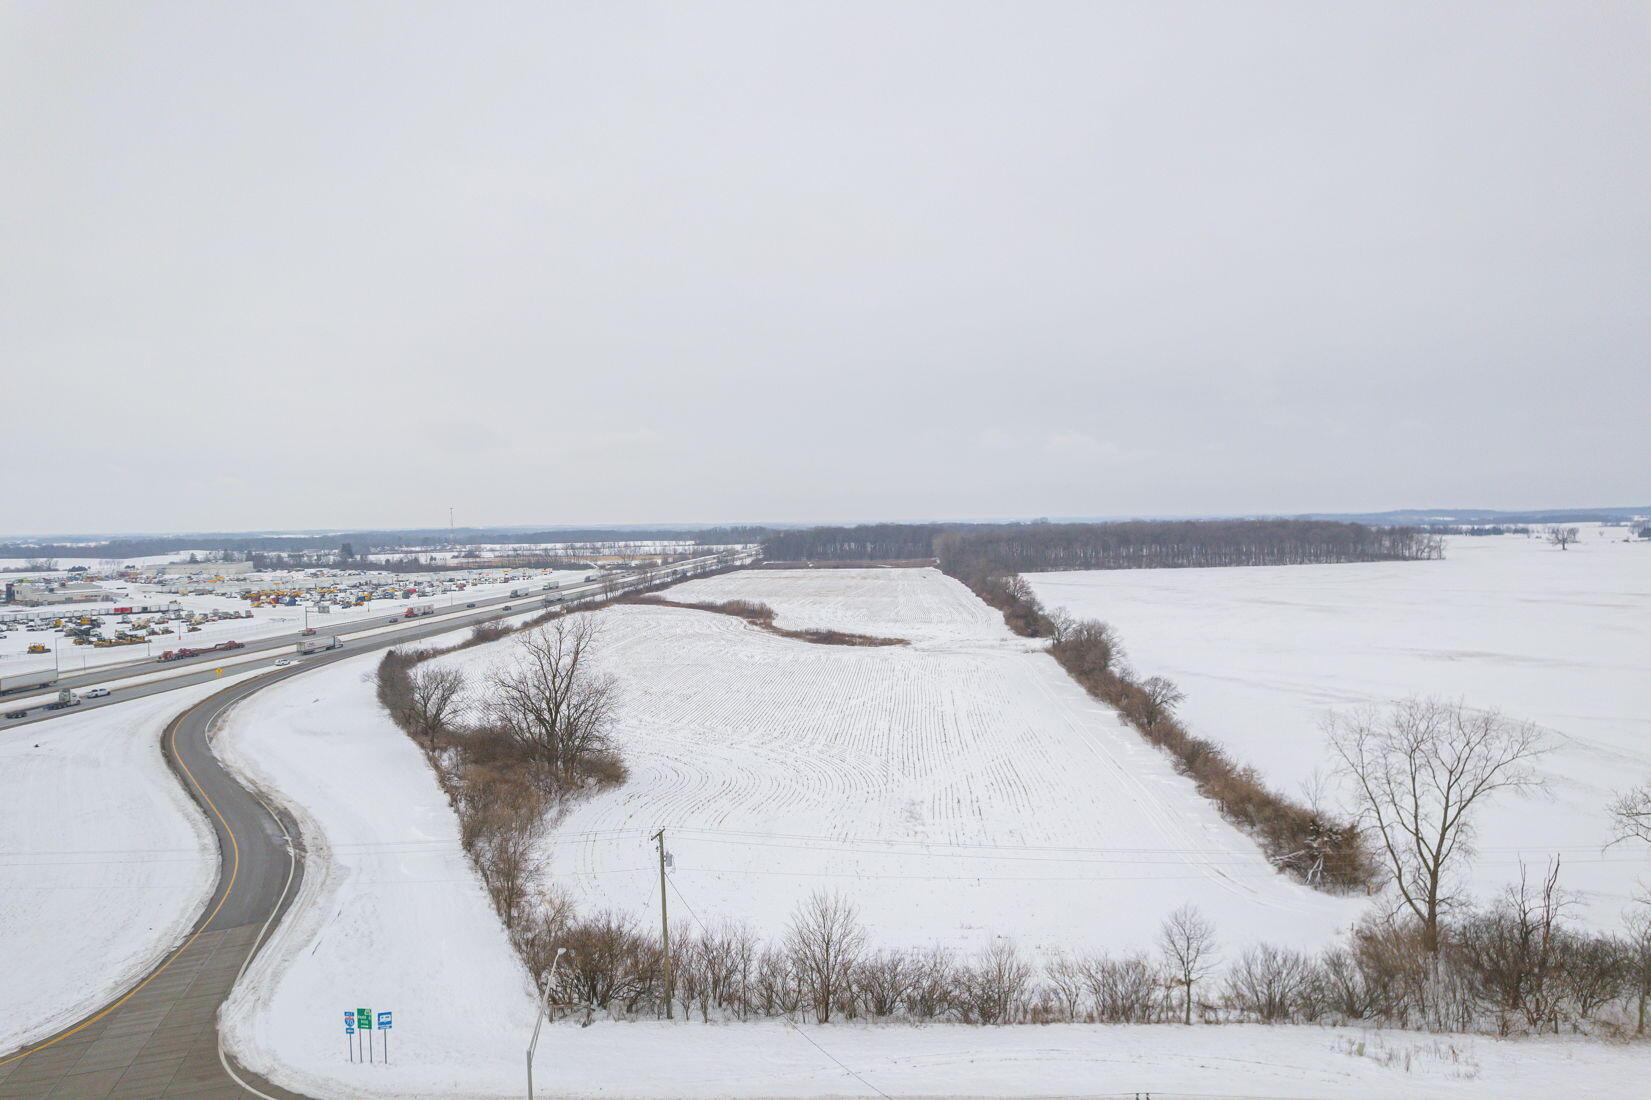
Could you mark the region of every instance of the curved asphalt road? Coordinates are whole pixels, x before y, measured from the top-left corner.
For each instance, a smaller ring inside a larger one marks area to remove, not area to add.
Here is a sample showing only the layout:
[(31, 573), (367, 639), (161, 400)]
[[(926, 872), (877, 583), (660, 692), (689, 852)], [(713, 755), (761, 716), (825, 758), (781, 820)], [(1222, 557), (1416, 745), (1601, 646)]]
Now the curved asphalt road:
[[(129, 991), (82, 1021), (46, 1039), (0, 1059), (0, 1099), (92, 1100), (161, 1097), (264, 1097), (268, 1100), (297, 1100), (298, 1096), (239, 1068), (218, 1046), (217, 1013), (244, 969), (295, 897), (304, 868), (297, 826), (242, 786), (221, 766), (209, 747), (209, 735), (218, 718), (237, 702), (266, 687), (319, 666), (456, 629), (451, 618), (437, 621), (306, 658), (302, 664), (260, 675), (216, 693), (183, 712), (166, 728), (161, 742), (169, 764), (212, 822), (220, 853), (219, 882), (199, 922), (183, 943)], [(540, 610), (535, 601), (522, 600), (530, 606), (508, 613), (514, 615)]]
[(262, 688), (302, 670), (301, 666), (232, 686), (189, 708), (168, 726), (161, 741), (169, 764), (212, 822), (220, 850), (220, 879), (199, 923), (179, 947), (129, 991), (82, 1022), (0, 1061), (0, 1097), (76, 1098), (205, 1097), (260, 1095), (285, 1100), (296, 1096), (231, 1065), (219, 1052), (215, 1014), (242, 970), (293, 897), (302, 872), (302, 856), (287, 838), (298, 833), (225, 772), (209, 749), (207, 732), (228, 707)]

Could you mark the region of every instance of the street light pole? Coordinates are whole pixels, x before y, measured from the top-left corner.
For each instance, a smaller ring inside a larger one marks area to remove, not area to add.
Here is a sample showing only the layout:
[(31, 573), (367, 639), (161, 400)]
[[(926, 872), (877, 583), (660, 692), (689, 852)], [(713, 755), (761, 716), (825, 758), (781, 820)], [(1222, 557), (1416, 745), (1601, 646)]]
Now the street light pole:
[(558, 947), (546, 981), (546, 986), (538, 1000), (534, 1031), (526, 1055), (528, 1100), (533, 1100), (533, 1060), (543, 1021), (547, 1012), (550, 990), (553, 983), (557, 966), (561, 958), (568, 950), (564, 947)]

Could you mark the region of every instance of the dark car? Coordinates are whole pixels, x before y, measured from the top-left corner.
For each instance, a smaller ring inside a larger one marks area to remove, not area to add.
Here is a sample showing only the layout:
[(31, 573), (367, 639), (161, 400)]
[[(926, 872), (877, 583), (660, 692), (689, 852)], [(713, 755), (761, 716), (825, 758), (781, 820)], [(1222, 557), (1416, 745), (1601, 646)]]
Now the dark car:
[(8, 719), (20, 719), (27, 716), (27, 710), (18, 710), (5, 713), (5, 717)]
[(471, 602), (466, 604), (466, 608), (474, 608), (477, 606), (475, 602)]

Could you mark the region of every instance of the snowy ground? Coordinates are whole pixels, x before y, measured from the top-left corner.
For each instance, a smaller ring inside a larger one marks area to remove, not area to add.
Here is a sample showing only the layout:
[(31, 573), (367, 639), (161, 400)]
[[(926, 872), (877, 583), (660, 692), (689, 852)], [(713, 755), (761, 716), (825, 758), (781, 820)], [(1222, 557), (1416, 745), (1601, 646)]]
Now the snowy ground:
[(1546, 1039), (1502, 1041), (1489, 1038), (1305, 1027), (1224, 1026), (1214, 1027), (1060, 1025), (977, 1028), (960, 1025), (791, 1027), (779, 1021), (740, 1024), (658, 1023), (561, 1026), (547, 1031), (536, 1060), (536, 1095), (642, 1097), (1030, 1097), (1041, 1096), (1317, 1098), (1619, 1096), (1642, 1094), (1651, 1063), (1645, 1047)]
[(1483, 819), (1472, 885), (1484, 894), (1517, 877), (1520, 858), (1540, 868), (1551, 852), (1564, 858), (1563, 884), (1588, 895), (1578, 913), (1603, 926), (1616, 926), (1620, 911), (1651, 873), (1645, 851), (1623, 846), (1601, 851), (1611, 834), (1604, 806), (1618, 790), (1651, 777), (1651, 544), (1622, 542), (1622, 529), (1590, 527), (1568, 552), (1524, 536), (1450, 537), (1444, 561), (1236, 569), (1130, 570), (1034, 574), (1027, 577), (1044, 603), (1115, 624), (1139, 673), (1168, 675), (1188, 692), (1182, 713), (1193, 731), (1217, 741), (1287, 790), (1330, 763), (1320, 723), (1327, 712), (1414, 695), (1440, 695), (1538, 723), (1550, 733), (1554, 749), (1542, 765), (1551, 783), (1546, 797), (1504, 800), (1489, 807)]
[[(631, 607), (603, 613), (610, 662), (657, 676), (681, 668), (648, 694), (627, 674), (627, 747), (643, 799), (615, 797), (596, 823), (625, 829), (654, 810), (685, 824), (672, 877), (699, 915), (712, 920), (723, 908), (783, 915), (791, 897), (834, 864), (851, 869), (833, 883), (857, 891), (882, 932), (953, 909), (1029, 910), (1016, 930), (1128, 927), (1130, 909), (1155, 908), (1153, 883), (1134, 874), (1094, 895), (1084, 883), (944, 879), (916, 881), (880, 879), (891, 857), (876, 843), (850, 853), (781, 838), (773, 848), (708, 843), (724, 825), (798, 820), (797, 833), (813, 829), (822, 791), (857, 813), (925, 783), (934, 820), (853, 821), (863, 842), (880, 826), (902, 835), (976, 836), (988, 808), (1005, 838), (1038, 833), (1040, 814), (994, 789), (1015, 769), (986, 727), (1005, 726), (1031, 757), (1075, 733), (1038, 699), (1047, 689), (1006, 670), (1048, 661), (1021, 645), (958, 627), (957, 641), (871, 652), (818, 647), (758, 632), (720, 615)], [(299, 814), (309, 851), (303, 895), (224, 1013), (226, 1043), (255, 1070), (312, 1095), (499, 1097), (520, 1095), (533, 1010), (529, 985), (458, 846), (454, 816), (417, 751), (375, 706), (368, 655), (274, 686), (235, 710), (217, 749)], [(1602, 1093), (1630, 1094), (1648, 1069), (1644, 1050), (1546, 1040), (1522, 1042), (1309, 1028), (842, 1026), (795, 1028), (771, 1022), (556, 1025), (543, 1035), (536, 1063), (537, 1096), (715, 1097), (1132, 1095), (1137, 1091), (1283, 1097), (1556, 1096), (1584, 1081)], [(572, 875), (587, 905), (607, 900), (645, 916), (657, 883), (643, 838), (593, 846), (590, 825), (568, 824), (576, 864), (605, 857), (628, 862)], [(1311, 935), (1301, 915), (1263, 904), (1295, 892), (1226, 895), (1200, 872), (1171, 891), (1178, 899), (1190, 888), (1231, 924), (1252, 907), (1273, 928)], [(396, 1012), (390, 1066), (349, 1063), (339, 1013), (358, 1006)], [(1129, 798), (1138, 815), (1156, 803), (1203, 821), (1149, 766)], [(860, 745), (879, 735), (885, 743), (861, 768), (825, 769), (826, 739)], [(984, 872), (1000, 857), (936, 843), (918, 866), (958, 862)], [(916, 654), (929, 660), (873, 674), (843, 658)], [(1119, 778), (1071, 753), (1047, 773), (1084, 764), (1095, 787), (1115, 793)], [(1058, 804), (1079, 786), (1057, 779), (1043, 803), (1055, 826), (1070, 823)], [(943, 738), (914, 717), (948, 696)], [(1044, 890), (1072, 891), (1080, 900), (1050, 920)], [(1079, 732), (1106, 741), (1106, 721), (1078, 714)], [(691, 865), (711, 857), (742, 872), (710, 874)], [(835, 688), (811, 667), (823, 661), (826, 674), (859, 673)], [(872, 610), (882, 589), (853, 626), (888, 622)], [(774, 729), (775, 746), (752, 745), (759, 729)], [(763, 683), (790, 680), (797, 701)], [(1036, 711), (1030, 720), (1010, 718), (1009, 704)], [(857, 719), (890, 708), (892, 721)], [(782, 752), (800, 778), (788, 783)]]
[[(776, 606), (782, 626), (827, 626), (914, 638), (912, 647), (862, 648), (816, 645), (768, 634), (727, 615), (625, 605), (602, 614), (601, 664), (618, 676), (622, 697), (619, 742), (631, 774), (625, 786), (573, 806), (548, 843), (552, 877), (586, 912), (609, 908), (657, 921), (657, 875), (648, 836), (666, 826), (683, 907), (704, 922), (747, 920), (764, 937), (778, 937), (797, 903), (818, 887), (852, 894), (876, 943), (917, 947), (943, 942), (967, 953), (1004, 934), (1028, 950), (1148, 948), (1164, 915), (1187, 900), (1200, 905), (1232, 946), (1268, 937), (1302, 946), (1324, 944), (1355, 920), (1363, 904), (1311, 891), (1273, 872), (1253, 843), (1224, 822), (1164, 758), (1077, 687), (1037, 645), (1015, 638), (961, 586), (933, 570), (759, 571), (685, 584), (670, 594), (683, 598), (755, 597)], [(515, 644), (507, 641), (449, 657), (478, 679)]]
[(203, 909), (216, 880), (217, 852), (210, 826), (166, 766), (159, 744), (162, 731), (173, 716), (225, 685), (220, 681), (111, 707), (73, 714), (0, 735), (0, 960), (0, 1053), (44, 1037), (113, 997), (157, 963), (185, 935)]
[[(288, 1087), (315, 1096), (355, 1095), (358, 1088), (384, 1095), (509, 1095), (522, 1087), (522, 1054), (535, 1012), (531, 986), (459, 844), (456, 819), (420, 752), (379, 708), (369, 678), (377, 653), (323, 667), (258, 693), (232, 711), (215, 744), (225, 762), (291, 810), (300, 822), (308, 852), (301, 894), (224, 1009), (221, 1028), (226, 1045), (246, 1066)], [(341, 1013), (361, 1006), (394, 1013), (390, 1066), (352, 1066), (347, 1060)]]

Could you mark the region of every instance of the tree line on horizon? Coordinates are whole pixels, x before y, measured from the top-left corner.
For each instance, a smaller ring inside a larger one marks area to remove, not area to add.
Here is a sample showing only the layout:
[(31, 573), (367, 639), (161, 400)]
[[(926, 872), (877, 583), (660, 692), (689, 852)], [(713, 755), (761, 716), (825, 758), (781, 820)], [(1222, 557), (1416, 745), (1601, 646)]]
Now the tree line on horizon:
[(933, 559), (965, 572), (969, 562), (988, 562), (1001, 571), (1244, 566), (1390, 561), (1436, 560), (1443, 556), (1443, 537), (1416, 527), (1378, 527), (1355, 523), (1308, 520), (1213, 520), (953, 525), (921, 524), (878, 524), (847, 527), (819, 527), (773, 533), (763, 541), (765, 556), (772, 561), (903, 561)]

